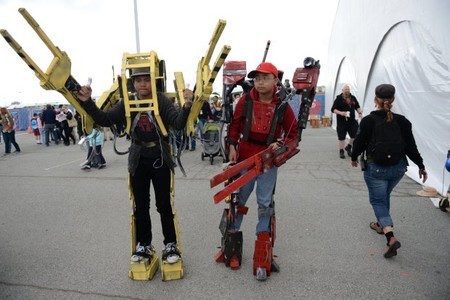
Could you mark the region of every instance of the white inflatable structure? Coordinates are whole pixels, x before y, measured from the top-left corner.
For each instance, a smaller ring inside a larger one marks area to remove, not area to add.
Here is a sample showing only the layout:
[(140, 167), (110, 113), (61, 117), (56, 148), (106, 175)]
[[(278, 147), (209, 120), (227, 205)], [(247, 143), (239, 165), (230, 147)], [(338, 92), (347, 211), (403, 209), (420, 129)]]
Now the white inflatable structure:
[[(448, 31), (450, 27), (450, 1), (440, 0), (423, 1), (419, 0), (340, 0), (329, 44), (328, 63), (325, 71), (328, 79), (326, 90), (326, 114), (331, 115), (331, 106), (336, 96), (342, 92), (342, 85), (346, 83), (350, 85), (352, 94), (356, 96), (363, 110), (364, 116), (374, 109), (374, 91), (376, 86), (383, 83), (393, 84), (396, 88), (396, 96), (393, 111), (404, 115), (412, 122), (414, 134), (418, 148), (424, 159), (424, 163), (429, 174), (429, 178), (425, 185), (436, 188), (441, 195), (446, 195), (450, 184), (450, 173), (445, 170), (445, 164), (450, 146), (450, 35)], [(406, 175), (420, 183), (417, 166), (411, 162)]]

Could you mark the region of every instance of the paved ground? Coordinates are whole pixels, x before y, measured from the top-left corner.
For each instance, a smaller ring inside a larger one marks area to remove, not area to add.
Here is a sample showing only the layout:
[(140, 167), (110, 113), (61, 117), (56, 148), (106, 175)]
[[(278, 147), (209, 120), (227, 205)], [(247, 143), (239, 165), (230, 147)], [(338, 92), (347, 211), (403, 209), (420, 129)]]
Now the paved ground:
[[(184, 251), (185, 277), (181, 280), (163, 282), (159, 273), (149, 282), (132, 281), (128, 278), (129, 258), (129, 219), (130, 211), (126, 175), (126, 157), (113, 154), (111, 141), (105, 144), (106, 169), (83, 172), (79, 167), (86, 154), (78, 145), (45, 147), (34, 144), (32, 135), (18, 132), (17, 137), (23, 153), (0, 159), (0, 299), (450, 299), (450, 215), (435, 208), (430, 200), (416, 195), (422, 186), (405, 177), (394, 191), (391, 210), (396, 226), (396, 235), (403, 244), (397, 257), (387, 260), (382, 257), (386, 239), (371, 230), (368, 225), (374, 218), (361, 171), (351, 167), (349, 159), (338, 159), (336, 134), (331, 128), (307, 129), (304, 133), (300, 154), (281, 167), (276, 191), (277, 237), (275, 253), (282, 272), (274, 274), (265, 282), (257, 282), (252, 274), (252, 260), (256, 214), (254, 197), (249, 201), (250, 211), (244, 222), (244, 254), (241, 270), (233, 271), (214, 261), (213, 257), (220, 243), (219, 220), (225, 204), (213, 204), (212, 196), (218, 189), (209, 189), (209, 178), (221, 170), (221, 158), (216, 158), (214, 165), (201, 160), (202, 149), (184, 153), (182, 157), (188, 177), (183, 177), (180, 171), (176, 172), (176, 207), (178, 212)], [(162, 239), (158, 216), (152, 202), (151, 212), (154, 222), (154, 244), (162, 250)], [(120, 150), (126, 150), (126, 140), (119, 142)]]

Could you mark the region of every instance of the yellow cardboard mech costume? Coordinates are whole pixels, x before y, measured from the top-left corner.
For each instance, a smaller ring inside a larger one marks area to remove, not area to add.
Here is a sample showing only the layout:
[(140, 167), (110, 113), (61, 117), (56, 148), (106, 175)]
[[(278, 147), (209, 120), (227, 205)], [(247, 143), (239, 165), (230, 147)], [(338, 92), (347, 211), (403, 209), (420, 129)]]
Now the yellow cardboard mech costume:
[[(175, 97), (180, 104), (184, 105), (183, 89), (185, 88), (182, 72), (175, 72), (175, 92), (171, 93), (166, 91), (165, 61), (158, 59), (156, 52), (152, 51), (148, 53), (123, 54), (122, 65), (122, 74), (113, 84), (110, 89), (104, 92), (96, 104), (101, 110), (107, 110), (124, 98), (127, 122), (125, 131), (129, 134), (132, 126), (131, 113), (152, 110), (163, 135), (167, 137), (168, 131), (164, 126), (159, 114), (156, 94), (150, 99), (141, 99), (137, 100), (131, 99), (127, 84), (127, 72), (143, 67), (150, 68), (152, 90), (164, 93), (169, 97)], [(6, 30), (1, 28), (0, 32), (6, 41), (13, 49), (35, 73), (40, 82), (41, 87), (47, 90), (55, 90), (63, 95), (82, 117), (82, 125), (84, 133), (89, 134), (95, 125), (93, 119), (88, 115), (75, 95), (81, 86), (71, 74), (71, 62), (67, 53), (56, 47), (25, 8), (20, 8), (19, 12), (25, 19), (53, 54), (54, 58), (45, 72), (36, 64)], [(201, 58), (198, 64), (196, 84), (194, 91), (194, 98), (186, 127), (188, 136), (194, 133), (194, 124), (203, 103), (208, 98), (212, 91), (212, 85), (231, 48), (230, 46), (224, 45), (211, 70), (209, 64), (214, 50), (226, 24), (225, 20), (219, 20), (211, 39), (205, 56)], [(161, 269), (162, 280), (173, 280), (183, 278), (183, 266), (181, 258), (176, 264), (170, 264), (158, 259), (157, 255), (153, 255), (151, 260), (145, 259), (138, 262), (131, 262), (129, 273), (130, 278), (136, 280), (151, 280), (160, 265)], [(178, 246), (181, 254), (181, 242), (176, 211), (174, 207), (174, 181), (173, 172), (171, 172), (171, 201)], [(136, 233), (134, 213), (134, 198), (133, 194), (129, 188), (132, 212), (130, 219), (131, 241), (131, 253), (133, 253), (136, 243)]]

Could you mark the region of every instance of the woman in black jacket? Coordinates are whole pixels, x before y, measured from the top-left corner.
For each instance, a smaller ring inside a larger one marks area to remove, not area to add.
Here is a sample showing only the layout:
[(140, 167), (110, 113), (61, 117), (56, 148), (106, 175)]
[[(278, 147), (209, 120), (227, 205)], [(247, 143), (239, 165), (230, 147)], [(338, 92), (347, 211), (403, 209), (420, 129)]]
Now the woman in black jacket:
[[(390, 215), (390, 195), (395, 186), (398, 184), (406, 172), (408, 164), (406, 156), (419, 167), (419, 177), (425, 182), (427, 179), (427, 173), (421, 156), (417, 148), (413, 134), (410, 121), (406, 119), (403, 115), (395, 114), (391, 111), (395, 93), (395, 86), (388, 84), (383, 84), (376, 87), (375, 92), (375, 104), (377, 109), (361, 120), (359, 131), (354, 141), (351, 159), (353, 168), (358, 166), (358, 156), (365, 151), (367, 154), (367, 161), (364, 173), (364, 178), (368, 188), (370, 204), (371, 204), (378, 222), (370, 222), (370, 228), (380, 234), (384, 234), (387, 240), (387, 247), (384, 253), (384, 257), (387, 258), (397, 255), (397, 251), (401, 244), (394, 236), (393, 229), (394, 224)], [(373, 136), (375, 128), (379, 124), (377, 120), (388, 123), (392, 122), (398, 124), (394, 126), (399, 129), (401, 142), (399, 141), (403, 150), (396, 161), (384, 164), (377, 160), (374, 148)]]

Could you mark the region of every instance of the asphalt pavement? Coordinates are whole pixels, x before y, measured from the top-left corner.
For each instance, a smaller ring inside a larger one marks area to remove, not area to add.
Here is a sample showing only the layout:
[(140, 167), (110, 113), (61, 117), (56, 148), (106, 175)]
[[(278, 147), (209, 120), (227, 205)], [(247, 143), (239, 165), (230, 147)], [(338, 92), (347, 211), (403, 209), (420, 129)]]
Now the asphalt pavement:
[[(391, 213), (395, 223), (395, 235), (403, 243), (396, 257), (387, 260), (382, 256), (386, 239), (369, 228), (369, 223), (375, 220), (361, 171), (351, 167), (349, 158), (339, 159), (336, 132), (329, 127), (306, 128), (300, 147), (301, 152), (280, 168), (275, 197), (276, 204), (277, 234), (274, 250), (281, 272), (272, 274), (265, 283), (257, 281), (251, 272), (257, 213), (254, 193), (248, 201), (249, 210), (242, 227), (244, 238), (242, 267), (233, 271), (213, 259), (220, 245), (219, 223), (225, 203), (214, 204), (213, 195), (223, 187), (209, 188), (209, 179), (221, 171), (222, 159), (216, 156), (213, 163), (201, 159), (202, 149), (199, 144), (195, 151), (185, 151), (181, 158), (187, 177), (177, 167), (175, 175), (175, 205), (179, 218), (184, 265), (184, 279), (163, 282), (159, 271), (151, 281), (134, 281), (128, 278), (130, 251), (130, 220), (131, 206), (128, 195), (126, 156), (114, 154), (111, 140), (105, 143), (104, 150), (107, 166), (103, 169), (81, 170), (79, 165), (85, 160), (86, 150), (77, 145), (36, 145), (31, 134), (17, 131), (16, 138), (23, 152), (0, 158), (0, 299), (290, 299), (450, 299), (450, 214), (438, 210), (429, 199), (415, 195), (422, 186), (405, 176), (392, 194)], [(154, 244), (159, 251), (163, 246), (159, 219), (152, 194), (151, 213), (154, 229)], [(128, 141), (120, 139), (117, 146), (120, 151), (126, 150)]]

